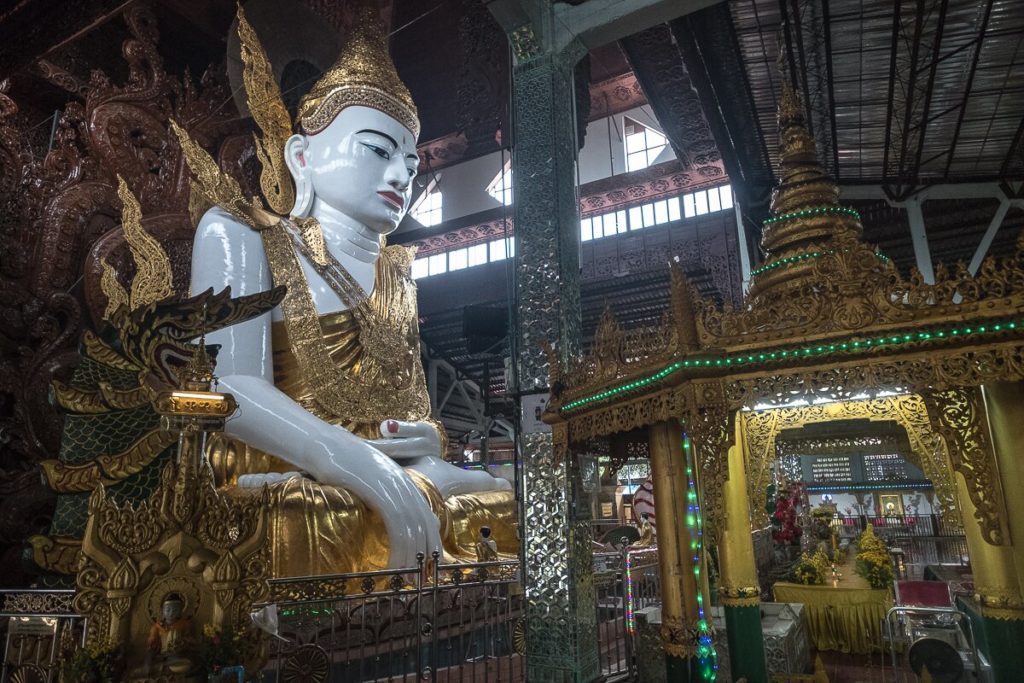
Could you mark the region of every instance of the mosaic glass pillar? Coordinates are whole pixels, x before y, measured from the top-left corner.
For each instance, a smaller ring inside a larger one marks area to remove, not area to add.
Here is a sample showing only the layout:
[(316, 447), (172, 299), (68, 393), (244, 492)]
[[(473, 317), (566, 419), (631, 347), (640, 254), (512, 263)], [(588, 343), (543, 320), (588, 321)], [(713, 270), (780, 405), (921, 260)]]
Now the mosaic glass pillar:
[[(514, 213), (516, 245), (516, 297), (515, 352), (517, 389), (523, 395), (548, 392), (548, 360), (541, 345), (548, 342), (562, 354), (578, 352), (580, 332), (579, 283), (579, 223), (575, 171), (577, 143), (573, 68), (585, 52), (577, 43), (556, 54), (532, 52), (530, 36), (512, 36), (518, 59), (513, 71), (514, 143), (513, 160)], [(600, 677), (595, 597), (592, 580), (591, 537), (588, 505), (576, 504), (579, 487), (577, 470), (564, 458), (554, 457), (550, 433), (531, 433), (520, 437), (523, 547), (525, 572), (527, 679), (533, 683), (586, 683)]]

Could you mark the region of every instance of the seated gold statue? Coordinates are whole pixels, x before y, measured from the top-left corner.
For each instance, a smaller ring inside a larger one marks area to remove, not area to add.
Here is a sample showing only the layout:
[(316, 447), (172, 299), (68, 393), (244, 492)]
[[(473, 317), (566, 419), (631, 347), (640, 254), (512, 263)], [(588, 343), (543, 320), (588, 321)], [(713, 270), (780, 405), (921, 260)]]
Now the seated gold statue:
[(194, 634), (191, 619), (183, 616), (183, 601), (177, 593), (170, 593), (163, 599), (161, 617), (153, 623), (147, 641), (147, 650), (142, 668), (132, 673), (136, 676), (183, 675), (193, 669), (195, 665), (187, 656), (187, 650), (191, 646)]
[(287, 297), (272, 313), (210, 334), (210, 342), (221, 345), (217, 366), (221, 390), (234, 394), (240, 409), (208, 450), (221, 483), (243, 496), (268, 483), (272, 492), (271, 551), (274, 575), (291, 576), (416, 566), (418, 555), (443, 549), (446, 561), (475, 559), (475, 529), (490, 525), (501, 552), (516, 552), (515, 507), (509, 483), (479, 471), (467, 471), (443, 461), (445, 430), (432, 416), (420, 356), (415, 282), (410, 277), (414, 249), (383, 244), (408, 210), (417, 164), (416, 143), (419, 127), (415, 106), (391, 63), (375, 10), (364, 8), (338, 61), (300, 102), (295, 135), (254, 32), (239, 10), (239, 27), (250, 108), (263, 133), (264, 192), (268, 173), (280, 193), (267, 201), (291, 215), (284, 219), (223, 192), (233, 182), (209, 170), (210, 160), (186, 136), (181, 139), (195, 179), (192, 189), (217, 205), (200, 219), (193, 250), (192, 292), (229, 286), (235, 296), (287, 285)]

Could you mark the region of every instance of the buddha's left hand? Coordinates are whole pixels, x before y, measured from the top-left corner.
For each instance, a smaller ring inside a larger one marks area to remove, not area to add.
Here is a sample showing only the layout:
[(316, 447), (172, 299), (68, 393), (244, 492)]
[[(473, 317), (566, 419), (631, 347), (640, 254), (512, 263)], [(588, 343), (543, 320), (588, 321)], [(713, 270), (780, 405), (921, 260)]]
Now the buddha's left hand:
[(427, 422), (413, 422), (394, 420), (386, 420), (381, 423), (380, 430), (383, 438), (368, 441), (372, 445), (396, 460), (403, 460), (428, 456), (440, 457), (442, 453), (440, 436), (435, 426)]

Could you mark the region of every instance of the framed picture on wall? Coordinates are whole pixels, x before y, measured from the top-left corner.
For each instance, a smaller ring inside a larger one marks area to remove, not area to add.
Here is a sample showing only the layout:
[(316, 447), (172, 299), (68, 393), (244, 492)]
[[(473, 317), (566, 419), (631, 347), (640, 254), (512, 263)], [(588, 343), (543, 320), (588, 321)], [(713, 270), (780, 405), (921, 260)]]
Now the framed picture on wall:
[(902, 501), (902, 496), (898, 494), (880, 494), (879, 499), (880, 511), (885, 516), (903, 516), (904, 513)]

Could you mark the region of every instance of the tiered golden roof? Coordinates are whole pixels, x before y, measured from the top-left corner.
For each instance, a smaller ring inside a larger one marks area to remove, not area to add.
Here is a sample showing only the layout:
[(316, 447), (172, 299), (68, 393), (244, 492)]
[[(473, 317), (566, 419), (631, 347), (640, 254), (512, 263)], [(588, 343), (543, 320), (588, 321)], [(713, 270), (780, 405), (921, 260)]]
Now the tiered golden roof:
[(376, 9), (364, 3), (357, 10), (350, 36), (337, 61), (321, 78), (301, 101), (298, 113), (298, 123), (305, 134), (319, 133), (347, 106), (364, 106), (374, 108), (394, 117), (418, 136), (420, 127), (417, 110), (408, 89), (399, 77), (388, 52), (386, 35)]
[(767, 260), (754, 274), (750, 288), (750, 297), (765, 295), (772, 289), (785, 296), (785, 290), (810, 282), (814, 273), (814, 259), (832, 248), (834, 242), (843, 238), (860, 239), (862, 227), (857, 213), (839, 205), (839, 192), (835, 181), (827, 175), (818, 159), (815, 142), (807, 129), (803, 99), (799, 91), (785, 83), (778, 111), (778, 123), (781, 148), (778, 185), (772, 194), (771, 217), (765, 222), (762, 243)]

